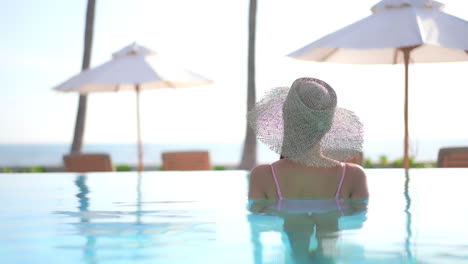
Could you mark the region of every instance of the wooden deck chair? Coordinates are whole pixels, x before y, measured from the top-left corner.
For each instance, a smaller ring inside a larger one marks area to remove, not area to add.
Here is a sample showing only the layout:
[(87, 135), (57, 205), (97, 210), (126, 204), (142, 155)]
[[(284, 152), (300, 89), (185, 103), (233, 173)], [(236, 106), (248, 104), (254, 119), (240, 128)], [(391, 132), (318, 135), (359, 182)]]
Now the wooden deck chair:
[(162, 153), (163, 170), (178, 170), (182, 171), (193, 170), (210, 170), (212, 169), (210, 161), (209, 152), (205, 151), (194, 151), (190, 152), (166, 152)]
[(439, 150), (437, 163), (437, 167), (441, 168), (442, 167), (461, 167), (468, 168), (468, 147), (454, 147), (450, 148), (442, 148)]
[(113, 171), (114, 169), (111, 160), (110, 156), (107, 154), (69, 154), (63, 156), (64, 165), (67, 172), (88, 172), (109, 171)]

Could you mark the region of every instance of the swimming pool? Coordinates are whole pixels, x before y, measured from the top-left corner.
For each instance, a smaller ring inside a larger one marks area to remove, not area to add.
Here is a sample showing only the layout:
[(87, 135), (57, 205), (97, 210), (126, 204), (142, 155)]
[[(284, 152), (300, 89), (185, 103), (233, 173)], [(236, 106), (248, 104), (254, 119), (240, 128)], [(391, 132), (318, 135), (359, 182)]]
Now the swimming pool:
[[(292, 263), (289, 242), (283, 231), (283, 219), (279, 217), (254, 215), (247, 210), (247, 171), (212, 171), (207, 172), (146, 172), (139, 174), (132, 172), (93, 173), (82, 175), (70, 173), (21, 174), (0, 174), (0, 263), (224, 263)], [(468, 211), (465, 204), (468, 182), (468, 169), (412, 169), (407, 176), (402, 169), (367, 169), (371, 199), (367, 210), (355, 215), (342, 217), (339, 231), (333, 241), (335, 249), (331, 263), (468, 263)], [(313, 239), (308, 246), (312, 250), (317, 247)]]

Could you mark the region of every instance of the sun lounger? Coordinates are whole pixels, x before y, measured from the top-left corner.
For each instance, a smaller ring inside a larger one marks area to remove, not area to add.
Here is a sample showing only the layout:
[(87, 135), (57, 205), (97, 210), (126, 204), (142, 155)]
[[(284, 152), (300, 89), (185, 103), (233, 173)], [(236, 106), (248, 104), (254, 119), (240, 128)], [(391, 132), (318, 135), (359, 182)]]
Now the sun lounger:
[(109, 171), (113, 171), (114, 169), (111, 160), (110, 156), (107, 154), (71, 154), (65, 155), (63, 157), (66, 172), (88, 172)]
[(468, 147), (455, 147), (451, 148), (440, 148), (438, 156), (437, 167), (468, 167)]
[(191, 170), (210, 170), (212, 169), (210, 161), (209, 152), (205, 151), (194, 151), (190, 152), (166, 152), (162, 153), (163, 170), (178, 170), (182, 171)]

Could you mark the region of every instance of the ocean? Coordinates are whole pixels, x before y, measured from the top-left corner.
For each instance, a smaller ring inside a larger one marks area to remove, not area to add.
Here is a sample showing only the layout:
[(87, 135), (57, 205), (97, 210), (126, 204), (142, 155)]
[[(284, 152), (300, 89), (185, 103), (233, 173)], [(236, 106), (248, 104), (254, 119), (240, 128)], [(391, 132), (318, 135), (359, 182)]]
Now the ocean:
[[(62, 163), (62, 156), (69, 152), (70, 144), (0, 144), (0, 166), (60, 166)], [(240, 162), (243, 143), (239, 142), (237, 143), (223, 143), (215, 144), (211, 143), (201, 144), (144, 144), (144, 159), (145, 165), (158, 166), (161, 164), (161, 153), (168, 151), (185, 151), (204, 150), (209, 151), (213, 165), (221, 165), (234, 166)], [(410, 149), (410, 155), (415, 157), (415, 160), (422, 161), (437, 161), (438, 149), (442, 147), (461, 146), (468, 146), (468, 139), (457, 139), (443, 140), (431, 139), (429, 140), (413, 140)], [(137, 153), (136, 144), (84, 144), (84, 152), (99, 153), (109, 153), (114, 164), (122, 164), (135, 165), (137, 162)], [(397, 159), (402, 157), (403, 149), (403, 144), (402, 140), (367, 140), (364, 145), (364, 157), (377, 161), (381, 155), (386, 155), (390, 161)], [(258, 159), (259, 163), (267, 163), (277, 159), (278, 155), (259, 142), (258, 145)]]

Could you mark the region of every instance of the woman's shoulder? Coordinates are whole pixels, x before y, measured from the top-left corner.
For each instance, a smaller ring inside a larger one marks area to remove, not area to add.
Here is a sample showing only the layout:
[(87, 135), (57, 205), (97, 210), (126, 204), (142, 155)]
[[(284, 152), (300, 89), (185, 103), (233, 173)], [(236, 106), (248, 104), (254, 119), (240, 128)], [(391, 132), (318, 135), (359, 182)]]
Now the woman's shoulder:
[(269, 171), (271, 171), (271, 165), (269, 164), (260, 164), (262, 165), (258, 165), (251, 170), (250, 175), (265, 175), (269, 174)]
[(269, 169), (270, 165), (269, 164), (265, 164), (263, 165), (259, 165), (253, 168), (250, 173), (249, 178), (249, 193), (248, 195), (249, 199), (263, 199), (267, 198), (266, 192), (265, 189), (268, 184)]
[(346, 177), (349, 177), (357, 179), (361, 179), (366, 177), (365, 171), (362, 166), (359, 165), (354, 163), (345, 163), (346, 165)]
[(349, 174), (364, 175), (365, 177), (365, 172), (362, 166), (359, 165), (354, 163), (344, 163), (346, 164), (346, 168), (347, 174)]
[(349, 182), (350, 180), (351, 186), (352, 198), (368, 198), (369, 196), (367, 185), (367, 179), (365, 171), (360, 165), (351, 163), (346, 163), (346, 169), (347, 167), (346, 175), (346, 179), (347, 177)]

